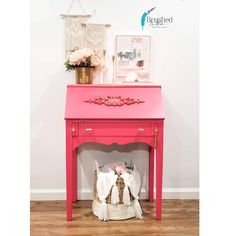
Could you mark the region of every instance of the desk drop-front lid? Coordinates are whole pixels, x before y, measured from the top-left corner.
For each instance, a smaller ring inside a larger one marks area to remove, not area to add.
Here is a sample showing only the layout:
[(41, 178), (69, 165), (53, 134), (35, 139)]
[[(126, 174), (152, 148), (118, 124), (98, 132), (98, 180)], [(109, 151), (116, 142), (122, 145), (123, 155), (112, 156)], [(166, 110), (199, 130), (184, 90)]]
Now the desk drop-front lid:
[(65, 112), (65, 119), (164, 119), (163, 107), (162, 106), (161, 87), (157, 85), (68, 85), (67, 88), (66, 107)]

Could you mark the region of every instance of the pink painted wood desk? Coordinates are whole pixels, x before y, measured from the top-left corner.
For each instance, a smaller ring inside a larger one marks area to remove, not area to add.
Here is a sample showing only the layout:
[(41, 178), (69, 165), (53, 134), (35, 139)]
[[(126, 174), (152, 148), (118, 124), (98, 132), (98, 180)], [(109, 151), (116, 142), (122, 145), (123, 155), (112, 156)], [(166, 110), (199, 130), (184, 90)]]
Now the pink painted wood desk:
[(124, 144), (136, 142), (140, 142), (148, 144), (150, 149), (149, 162), (149, 200), (153, 202), (154, 174), (154, 153), (156, 153), (156, 219), (161, 219), (162, 195), (162, 180), (163, 158), (163, 132), (164, 118), (161, 95), (161, 87), (156, 85), (67, 85), (67, 92), (65, 116), (66, 124), (66, 175), (67, 221), (72, 220), (72, 202), (77, 200), (77, 161), (76, 148), (81, 144), (87, 142), (95, 142), (109, 145), (113, 143)]

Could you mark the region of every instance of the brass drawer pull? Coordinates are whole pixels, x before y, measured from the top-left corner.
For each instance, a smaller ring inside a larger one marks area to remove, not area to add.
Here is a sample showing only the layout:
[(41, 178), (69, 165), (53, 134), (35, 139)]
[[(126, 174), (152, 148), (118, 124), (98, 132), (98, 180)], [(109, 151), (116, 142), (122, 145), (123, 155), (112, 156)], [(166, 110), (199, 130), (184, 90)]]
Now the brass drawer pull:
[(93, 131), (93, 129), (91, 128), (86, 128), (85, 131), (88, 132), (88, 133)]
[(145, 129), (144, 128), (140, 128), (139, 127), (138, 132), (143, 133), (144, 133)]

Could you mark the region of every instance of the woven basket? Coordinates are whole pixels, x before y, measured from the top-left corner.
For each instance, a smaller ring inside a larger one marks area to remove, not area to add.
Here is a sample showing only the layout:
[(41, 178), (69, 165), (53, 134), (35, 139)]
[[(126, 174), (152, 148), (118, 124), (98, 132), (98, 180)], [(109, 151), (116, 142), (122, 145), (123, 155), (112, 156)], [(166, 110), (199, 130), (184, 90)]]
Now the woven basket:
[[(135, 214), (133, 204), (129, 205), (130, 206), (126, 206), (123, 204), (119, 204), (115, 205), (111, 204), (107, 204), (108, 208), (109, 221), (110, 220), (126, 220), (135, 217)], [(99, 213), (100, 205), (101, 204), (99, 201), (95, 200), (93, 200), (92, 207), (93, 214), (98, 217)]]
[[(122, 177), (118, 176), (116, 183), (117, 187), (118, 187), (119, 197), (119, 204), (123, 204), (122, 198), (123, 200), (123, 194), (124, 188), (125, 186), (124, 181)], [(93, 194), (94, 200), (100, 201), (98, 197), (96, 185), (97, 181), (97, 172), (95, 169), (94, 174), (93, 190)], [(111, 204), (111, 196), (112, 188), (111, 190), (107, 198), (106, 197), (106, 202), (107, 204)], [(134, 198), (130, 192), (130, 191), (129, 189), (130, 199), (132, 202), (134, 199)]]
[[(111, 204), (111, 196), (112, 188), (111, 190), (107, 198), (106, 197), (106, 201), (108, 208), (108, 212), (109, 220), (124, 220), (129, 219), (135, 217), (135, 214), (133, 204), (134, 197), (131, 194), (129, 189), (129, 193), (131, 202), (131, 205), (127, 206), (126, 207), (123, 203), (123, 193), (125, 185), (122, 177), (118, 176), (116, 183), (118, 189), (119, 195), (119, 204), (115, 205)], [(101, 203), (98, 197), (97, 188), (96, 189), (97, 177), (97, 172), (95, 169), (94, 174), (93, 193), (94, 201), (93, 199), (92, 210), (94, 214), (94, 215), (98, 216), (99, 214), (100, 205)]]
[[(123, 196), (124, 191), (127, 187), (125, 185), (124, 180), (119, 174), (116, 181), (116, 185), (118, 190), (119, 199), (119, 203), (117, 204), (112, 204), (111, 201), (112, 196), (114, 192), (112, 191), (114, 186), (112, 186), (112, 187), (109, 194), (105, 200), (106, 204), (105, 203), (100, 201), (98, 196), (97, 189), (97, 178), (98, 180), (97, 172), (101, 170), (104, 167), (99, 167), (98, 163), (99, 162), (95, 161), (96, 170), (94, 172), (93, 195), (94, 201), (93, 199), (92, 210), (93, 214), (97, 216), (99, 218), (98, 219), (106, 221), (109, 220), (122, 220), (129, 219), (135, 217), (138, 219), (142, 219), (142, 210), (140, 204), (136, 195), (133, 197), (129, 188), (128, 187), (130, 201), (130, 205), (127, 201), (127, 192), (125, 192), (125, 196)], [(139, 182), (138, 186), (135, 186), (139, 188), (140, 188), (140, 176), (135, 166), (133, 167), (135, 168), (127, 168), (133, 171), (135, 177)], [(134, 188), (134, 194), (137, 194), (137, 189)], [(132, 187), (136, 187), (131, 183)], [(123, 198), (124, 197), (125, 204), (124, 205)], [(114, 194), (117, 194), (116, 189), (115, 191), (116, 193)]]

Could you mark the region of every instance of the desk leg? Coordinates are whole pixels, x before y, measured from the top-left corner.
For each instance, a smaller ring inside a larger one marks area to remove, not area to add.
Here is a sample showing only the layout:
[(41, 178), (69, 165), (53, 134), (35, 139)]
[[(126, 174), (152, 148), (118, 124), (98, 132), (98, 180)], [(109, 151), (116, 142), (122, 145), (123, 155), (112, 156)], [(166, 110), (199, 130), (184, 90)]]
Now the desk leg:
[(159, 220), (161, 219), (162, 201), (162, 181), (163, 163), (163, 121), (159, 121), (158, 130), (158, 135), (157, 137), (158, 143), (156, 151), (156, 219)]
[(72, 219), (72, 201), (73, 179), (73, 157), (72, 140), (71, 123), (70, 121), (66, 121), (66, 199), (67, 217), (67, 221), (71, 221)]
[(76, 148), (73, 152), (73, 202), (76, 202), (77, 200), (77, 155)]
[(154, 180), (154, 148), (150, 146), (149, 149), (149, 196), (148, 194), (149, 198), (149, 201), (152, 202), (153, 200), (153, 196)]

